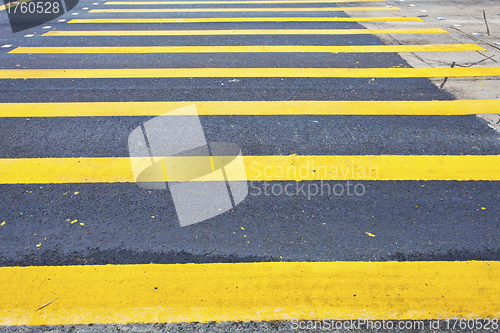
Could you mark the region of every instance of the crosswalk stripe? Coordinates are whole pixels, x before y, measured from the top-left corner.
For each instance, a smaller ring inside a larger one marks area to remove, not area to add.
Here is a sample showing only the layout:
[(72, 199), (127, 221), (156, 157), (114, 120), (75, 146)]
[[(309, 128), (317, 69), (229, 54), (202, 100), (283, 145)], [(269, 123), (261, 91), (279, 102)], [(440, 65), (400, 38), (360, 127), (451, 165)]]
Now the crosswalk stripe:
[(252, 29), (230, 30), (107, 30), (85, 31), (72, 30), (68, 31), (50, 31), (41, 36), (183, 36), (187, 35), (194, 36), (219, 35), (364, 35), (387, 34), (428, 34), (447, 33), (445, 29), (435, 28), (428, 29), (423, 28), (419, 29)]
[(260, 1), (244, 0), (239, 1), (108, 1), (103, 4), (106, 5), (181, 5), (216, 4), (277, 4), (281, 3), (288, 4), (303, 4), (308, 3), (312, 4), (323, 3), (346, 3), (369, 2), (385, 2), (385, 0), (264, 0)]
[(176, 12), (307, 12), (330, 11), (334, 12), (343, 11), (388, 11), (401, 10), (400, 8), (394, 7), (336, 7), (304, 8), (288, 8), (284, 7), (282, 8), (181, 8), (169, 9), (161, 8), (153, 9), (149, 8), (135, 9), (93, 9), (88, 12), (91, 13), (145, 13), (147, 12), (151, 13)]
[[(500, 156), (496, 155), (368, 155), (342, 156), (290, 156), (243, 156), (247, 174), (237, 175), (234, 180), (263, 181), (300, 181), (323, 180), (331, 181), (358, 180), (406, 181), (411, 180), (429, 181), (433, 180), (478, 181), (500, 181)], [(84, 183), (133, 183), (134, 179), (131, 168), (132, 163), (139, 164), (141, 158), (136, 158), (133, 162), (130, 157), (104, 157), (92, 158), (30, 158), (0, 159), (0, 184)], [(205, 157), (186, 157), (176, 158), (170, 157), (168, 162), (193, 165), (204, 161)], [(168, 181), (184, 181), (184, 175), (179, 175), (179, 179), (175, 178)], [(203, 179), (208, 181), (219, 180), (212, 177)], [(163, 179), (151, 179), (148, 181), (163, 181)]]
[[(414, 262), (280, 262), (189, 264), (167, 265), (153, 264), (131, 265), (108, 265), (5, 267), (0, 268), (3, 286), (0, 292), (0, 322), (4, 325), (54, 325), (101, 324), (143, 322), (190, 322), (290, 320), (294, 318), (319, 321), (325, 319), (347, 320), (360, 318), (374, 320), (421, 320), (441, 318), (496, 318), (500, 316), (499, 285), (500, 263), (496, 261), (418, 261)], [(55, 298), (54, 302), (38, 311), (37, 309)]]
[(73, 19), (67, 23), (153, 23), (203, 23), (250, 22), (393, 22), (416, 21), (424, 21), (420, 18), (416, 17), (241, 17), (237, 18), (132, 18), (128, 19), (124, 18), (112, 19)]
[(83, 78), (190, 78), (215, 77), (219, 78), (226, 77), (251, 77), (255, 78), (286, 77), (331, 78), (408, 78), (423, 77), (427, 78), (438, 77), (475, 77), (500, 76), (500, 67), (466, 67), (462, 68), (156, 68), (124, 69), (0, 69), (0, 79), (17, 79), (68, 78), (72, 79)]
[(443, 44), (439, 45), (371, 45), (349, 46), (302, 46), (298, 45), (286, 46), (140, 46), (98, 47), (18, 47), (8, 53), (47, 53), (51, 54), (56, 53), (255, 53), (278, 52), (296, 52), (300, 53), (307, 52), (347, 53), (394, 52), (402, 53), (405, 52), (439, 52), (462, 51), (486, 51), (486, 49), (474, 44)]
[(483, 114), (500, 114), (500, 99), (495, 100), (464, 100), (442, 101), (209, 101), (177, 102), (95, 102), (73, 103), (0, 103), (0, 117), (91, 117), (120, 116), (157, 116), (194, 104), (199, 115), (460, 115)]

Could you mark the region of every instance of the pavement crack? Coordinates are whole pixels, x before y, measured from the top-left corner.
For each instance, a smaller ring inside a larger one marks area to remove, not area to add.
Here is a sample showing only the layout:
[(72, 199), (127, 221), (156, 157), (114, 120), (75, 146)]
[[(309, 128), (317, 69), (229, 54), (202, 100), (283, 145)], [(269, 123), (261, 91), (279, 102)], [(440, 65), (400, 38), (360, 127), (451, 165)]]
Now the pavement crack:
[(478, 42), (488, 45), (498, 50), (500, 50), (500, 47), (497, 46), (493, 44), (482, 40), (474, 37), (471, 35), (464, 32), (457, 28), (452, 26), (451, 29), (453, 29), (463, 35)]
[[(448, 77), (445, 77), (444, 80), (440, 86), (439, 89), (443, 89), (443, 88), (446, 83), (448, 79)], [(455, 63), (454, 61), (451, 65), (451, 68), (454, 68), (455, 67)]]

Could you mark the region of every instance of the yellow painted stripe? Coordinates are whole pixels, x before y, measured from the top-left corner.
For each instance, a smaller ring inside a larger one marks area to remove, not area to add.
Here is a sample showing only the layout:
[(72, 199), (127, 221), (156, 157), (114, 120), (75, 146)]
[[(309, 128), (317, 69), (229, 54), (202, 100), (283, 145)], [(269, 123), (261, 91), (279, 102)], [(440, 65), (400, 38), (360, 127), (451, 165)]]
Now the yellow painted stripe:
[(474, 44), (444, 44), (440, 45), (372, 45), (350, 46), (248, 46), (166, 46), (100, 47), (18, 47), (8, 53), (113, 53), (254, 53), (277, 52), (296, 52), (300, 53), (309, 52), (345, 53), (396, 52), (438, 52), (461, 51), (486, 51), (486, 49)]
[(193, 23), (238, 22), (389, 22), (412, 21), (424, 21), (417, 17), (247, 17), (240, 17), (238, 18), (135, 18), (127, 19), (123, 18), (119, 19), (73, 19), (67, 23)]
[(50, 31), (41, 36), (177, 36), (192, 35), (196, 36), (213, 35), (356, 35), (360, 34), (364, 35), (385, 34), (423, 34), (446, 33), (448, 31), (437, 28), (430, 29), (252, 29), (230, 30), (106, 30), (84, 31), (72, 30), (74, 31)]
[(164, 9), (166, 8), (148, 9), (93, 9), (88, 12), (93, 13), (142, 13), (149, 12), (153, 13), (168, 12), (304, 12), (331, 11), (335, 12), (342, 11), (387, 11), (400, 10), (400, 8), (394, 7), (335, 7), (327, 8), (322, 7), (318, 8), (202, 8)]
[(117, 116), (158, 116), (194, 104), (199, 115), (459, 115), (482, 114), (500, 114), (500, 99), (495, 100), (465, 100), (443, 101), (207, 101), (185, 102), (105, 102), (63, 103), (0, 103), (0, 117), (74, 117)]
[(33, 0), (15, 0), (17, 1), (12, 1), (9, 3), (0, 6), (0, 11), (7, 10), (5, 9), (13, 8), (23, 3), (29, 2)]
[(307, 3), (313, 4), (320, 3), (345, 3), (368, 2), (383, 2), (386, 0), (312, 0), (265, 0), (259, 1), (245, 0), (240, 1), (108, 1), (103, 4), (106, 5), (181, 5), (188, 4), (186, 5), (211, 4), (278, 4), (282, 3), (289, 4), (302, 3), (300, 4)]
[(329, 77), (376, 78), (451, 77), (500, 76), (500, 67), (468, 67), (464, 68), (160, 68), (138, 69), (0, 69), (0, 79), (31, 79), (54, 78), (148, 78), (154, 77), (159, 78), (221, 77)]
[[(0, 325), (56, 325), (128, 323), (133, 322), (186, 322), (290, 320), (294, 319), (313, 320), (333, 319), (342, 320), (359, 319), (382, 320), (423, 320), (441, 318), (498, 318), (500, 314), (499, 284), (500, 262), (496, 261), (428, 262), (295, 262), (146, 265), (134, 265), (7, 267), (0, 268), (2, 287), (0, 291)], [(39, 307), (55, 299), (51, 304), (38, 311)]]
[[(496, 181), (500, 181), (500, 155), (468, 155), (464, 156), (430, 155), (376, 155), (342, 156), (293, 156), (244, 156), (246, 175), (238, 175), (239, 180), (260, 181), (356, 180), (415, 180)], [(127, 157), (103, 157), (99, 158), (36, 158), (0, 159), (0, 184), (82, 183), (129, 183), (134, 182), (131, 166), (131, 159)], [(182, 163), (198, 163), (201, 157), (184, 157), (177, 159)], [(180, 179), (169, 179), (169, 181), (177, 181)], [(152, 178), (150, 181), (161, 181)]]

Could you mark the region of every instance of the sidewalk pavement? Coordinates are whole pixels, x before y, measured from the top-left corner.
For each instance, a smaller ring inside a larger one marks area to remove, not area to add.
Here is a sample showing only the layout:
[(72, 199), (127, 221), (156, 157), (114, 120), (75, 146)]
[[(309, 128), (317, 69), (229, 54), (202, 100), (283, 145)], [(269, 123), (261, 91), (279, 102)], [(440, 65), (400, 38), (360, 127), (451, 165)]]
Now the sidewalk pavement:
[[(424, 22), (413, 21), (403, 22), (361, 22), (363, 26), (369, 29), (408, 28), (442, 28), (450, 33), (443, 34), (378, 35), (380, 39), (388, 45), (437, 44), (477, 44), (488, 51), (445, 52), (407, 53), (400, 54), (412, 67), (419, 68), (441, 67), (500, 66), (500, 6), (498, 1), (478, 0), (399, 0), (397, 1), (386, 1), (387, 5), (401, 8), (401, 11), (389, 11), (383, 16), (391, 16), (408, 17), (413, 16), (420, 17)], [(492, 77), (478, 77), (476, 78), (449, 78), (444, 82), (444, 78), (434, 78), (430, 80), (437, 86), (455, 95), (457, 99), (500, 99), (500, 79)], [(489, 121), (491, 127), (500, 132), (500, 115), (489, 115), (485, 114), (477, 116)], [(364, 12), (362, 16), (381, 16), (376, 12)]]

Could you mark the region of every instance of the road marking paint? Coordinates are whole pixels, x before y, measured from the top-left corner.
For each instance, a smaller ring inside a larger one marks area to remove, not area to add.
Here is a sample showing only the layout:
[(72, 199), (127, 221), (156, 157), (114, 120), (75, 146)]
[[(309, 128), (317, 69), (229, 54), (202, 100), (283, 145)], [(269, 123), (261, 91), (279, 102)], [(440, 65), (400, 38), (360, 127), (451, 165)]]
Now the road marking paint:
[(70, 31), (51, 31), (43, 34), (42, 36), (180, 36), (191, 35), (195, 36), (216, 35), (357, 35), (394, 34), (424, 34), (447, 33), (446, 30), (433, 28), (435, 29), (252, 29), (230, 30), (110, 30), (80, 31), (76, 30)]
[(324, 8), (326, 7), (314, 8), (286, 8), (281, 8), (191, 8), (165, 9), (166, 8), (150, 9), (93, 9), (88, 12), (93, 13), (140, 13), (151, 12), (155, 13), (164, 12), (305, 12), (330, 11), (334, 12), (343, 11), (378, 11), (401, 10), (400, 8), (394, 7), (389, 8), (385, 7), (332, 7)]
[(464, 100), (442, 101), (214, 101), (170, 102), (95, 102), (73, 103), (0, 103), (0, 117), (79, 117), (132, 116), (158, 116), (194, 104), (199, 115), (338, 115), (460, 115), (483, 114), (500, 114), (500, 100)]
[(313, 0), (315, 1), (307, 0), (265, 0), (261, 1), (243, 0), (239, 1), (108, 1), (103, 4), (106, 5), (179, 5), (220, 4), (278, 4), (282, 3), (287, 4), (294, 4), (298, 3), (302, 4), (307, 3), (307, 4), (328, 3), (354, 3), (361, 2), (359, 3), (368, 2), (385, 2), (385, 0)]
[(408, 78), (423, 77), (427, 78), (436, 77), (475, 77), (500, 76), (500, 67), (468, 67), (456, 68), (155, 68), (133, 69), (0, 69), (0, 79), (32, 79), (65, 78), (75, 79), (80, 78), (161, 78), (226, 77), (263, 77), (281, 77), (338, 78), (342, 77), (357, 78)]
[(204, 23), (227, 22), (388, 22), (411, 21), (424, 21), (417, 17), (240, 17), (238, 18), (133, 18), (127, 19), (123, 18), (119, 19), (73, 19), (67, 23)]
[[(246, 263), (106, 265), (5, 267), (0, 268), (3, 287), (0, 291), (0, 325), (57, 325), (129, 323), (134, 322), (186, 322), (290, 320), (294, 319), (311, 320), (335, 319), (340, 320), (360, 319), (381, 320), (424, 320), (442, 318), (496, 318), (500, 317), (499, 283), (500, 261), (419, 261), (415, 262), (280, 262)], [(57, 297), (57, 301), (37, 312), (40, 305)]]
[(18, 47), (8, 53), (111, 53), (253, 53), (276, 52), (299, 52), (297, 53), (309, 52), (346, 53), (395, 52), (401, 53), (406, 52), (438, 52), (461, 51), (486, 51), (486, 49), (474, 44), (444, 44), (440, 45), (378, 45), (344, 46), (159, 46), (105, 47)]
[[(338, 156), (292, 156), (244, 156), (246, 175), (238, 175), (238, 180), (261, 181), (298, 181), (321, 180), (398, 180), (402, 181), (415, 180), (500, 181), (500, 155), (374, 155)], [(34, 158), (0, 159), (0, 184), (82, 183), (130, 183), (135, 181), (131, 168), (131, 157), (101, 157), (99, 158)], [(169, 163), (198, 163), (206, 157), (169, 157)], [(212, 178), (202, 179), (206, 181), (223, 180)], [(183, 177), (168, 181), (184, 181)], [(151, 179), (147, 181), (163, 181), (163, 179)]]

